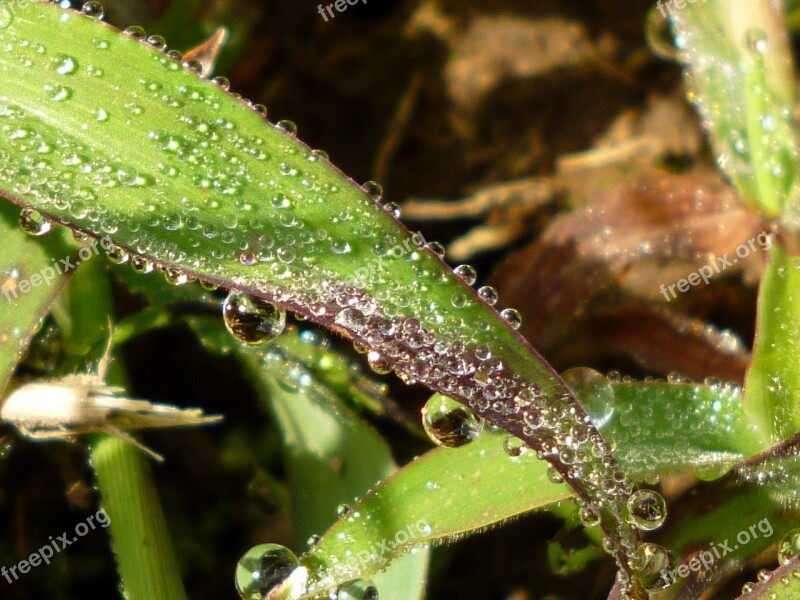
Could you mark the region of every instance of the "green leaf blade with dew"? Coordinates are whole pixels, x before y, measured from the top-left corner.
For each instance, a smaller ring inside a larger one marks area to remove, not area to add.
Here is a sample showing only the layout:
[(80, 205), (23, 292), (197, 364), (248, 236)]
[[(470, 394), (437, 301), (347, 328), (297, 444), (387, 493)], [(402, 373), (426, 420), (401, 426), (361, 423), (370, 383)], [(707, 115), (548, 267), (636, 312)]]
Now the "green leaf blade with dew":
[[(10, 201), (34, 208), (52, 220), (97, 237), (111, 236), (118, 256), (128, 254), (163, 268), (177, 281), (192, 277), (259, 297), (299, 313), (372, 349), (407, 381), (416, 381), (454, 398), (539, 451), (576, 490), (582, 500), (598, 509), (611, 549), (637, 597), (644, 595), (631, 565), (639, 534), (628, 522), (626, 500), (631, 491), (606, 445), (563, 381), (498, 312), (482, 300), (429, 249), (415, 247), (408, 231), (379, 203), (325, 159), (300, 142), (287, 127), (266, 124), (259, 112), (159, 51), (78, 13), (37, 1), (4, 21), (0, 33), (0, 188)], [(564, 443), (573, 427), (584, 430), (587, 438), (577, 464), (563, 460)]]

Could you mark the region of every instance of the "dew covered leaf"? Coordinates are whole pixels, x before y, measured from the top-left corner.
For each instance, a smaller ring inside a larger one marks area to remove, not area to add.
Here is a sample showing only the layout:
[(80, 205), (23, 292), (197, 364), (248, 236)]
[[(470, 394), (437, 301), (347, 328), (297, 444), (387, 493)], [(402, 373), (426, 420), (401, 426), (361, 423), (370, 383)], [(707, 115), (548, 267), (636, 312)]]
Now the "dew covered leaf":
[(792, 62), (780, 3), (764, 0), (741, 2), (712, 0), (686, 6), (685, 10), (672, 10), (672, 22), (681, 59), (685, 65), (689, 98), (694, 103), (710, 135), (719, 165), (731, 179), (744, 199), (768, 215), (777, 216), (786, 202), (797, 175), (797, 141), (793, 123), (795, 90), (792, 74)]
[[(586, 502), (599, 511), (610, 549), (637, 597), (644, 595), (630, 564), (639, 533), (628, 523), (626, 501), (630, 492), (606, 442), (586, 423), (586, 414), (554, 371), (489, 303), (494, 293), (484, 289), (483, 300), (441, 261), (434, 248), (420, 248), (421, 236), (411, 236), (376, 198), (377, 188), (363, 189), (294, 137), (292, 124), (266, 124), (260, 111), (226, 93), (226, 82), (209, 83), (164, 53), (78, 13), (37, 2), (15, 12), (0, 31), (0, 138), (0, 188), (10, 201), (33, 208), (53, 220), (98, 237), (108, 234), (117, 246), (114, 252), (120, 262), (129, 254), (163, 268), (176, 283), (193, 277), (250, 294), (297, 312), (366, 346), (407, 381), (416, 381), (470, 406), (476, 413), (538, 448)], [(572, 429), (581, 429), (580, 469), (563, 461), (560, 451)]]
[[(52, 303), (69, 279), (69, 275), (58, 276), (53, 267), (53, 262), (70, 257), (76, 248), (66, 241), (62, 231), (45, 239), (35, 239), (26, 234), (18, 225), (19, 211), (7, 203), (0, 203), (0, 237), (3, 241), (4, 246), (0, 259), (0, 396)], [(45, 286), (43, 276), (47, 276), (51, 283)]]
[[(309, 537), (324, 533), (337, 519), (337, 509), (353, 504), (356, 498), (396, 471), (397, 467), (385, 441), (351, 411), (333, 389), (315, 379), (311, 367), (320, 363), (317, 354), (330, 354), (323, 339), (317, 335), (300, 335), (292, 326), (265, 351), (231, 343), (231, 337), (219, 322), (191, 315), (187, 321), (209, 350), (226, 353), (233, 351), (242, 362), (257, 391), (274, 417), (283, 438), (284, 458), (292, 501), (291, 511), (295, 549), (298, 554), (307, 548)], [(428, 549), (422, 546), (418, 551), (395, 562), (384, 573), (372, 572), (363, 576), (374, 581), (383, 599), (404, 600), (423, 597), (427, 575)], [(356, 577), (337, 579), (328, 591)], [(313, 581), (316, 570), (309, 570)]]
[(797, 359), (798, 353), (797, 337), (800, 332), (800, 298), (796, 297), (800, 282), (800, 258), (788, 256), (785, 250), (776, 245), (770, 252), (771, 259), (759, 290), (759, 297), (756, 338), (754, 344), (754, 357), (747, 374), (745, 404), (747, 413), (763, 438), (773, 443), (789, 437), (800, 430), (800, 405), (795, 392), (800, 388), (800, 364)]
[[(487, 431), (468, 445), (456, 449), (441, 448), (430, 451), (375, 487), (364, 499), (351, 508), (358, 519), (343, 518), (326, 532), (322, 539), (302, 560), (312, 572), (321, 571), (325, 576), (320, 583), (343, 577), (366, 577), (384, 567), (396, 556), (421, 543), (443, 543), (574, 496), (569, 487), (551, 482), (547, 472), (547, 465), (528, 452), (511, 458), (505, 448), (507, 434)], [(596, 418), (602, 432), (616, 447), (623, 468), (634, 481), (641, 481), (656, 473), (663, 475), (692, 472), (708, 477), (720, 475), (745, 458), (754, 446), (748, 444), (739, 388), (682, 384), (632, 382), (615, 384), (614, 410), (608, 410), (598, 393), (593, 401), (587, 396), (581, 396)], [(400, 531), (421, 522), (427, 531), (402, 544), (392, 544), (389, 552), (375, 552)], [(349, 558), (360, 554), (365, 557), (365, 563)]]
[(691, 571), (685, 570), (669, 587), (670, 591), (682, 598), (699, 597), (727, 578), (739, 576), (746, 561), (752, 561), (763, 564), (764, 551), (776, 552), (780, 562), (786, 561), (797, 553), (796, 540), (787, 546), (785, 536), (797, 534), (798, 510), (800, 499), (797, 483), (800, 472), (800, 454), (797, 435), (735, 465), (724, 477), (710, 482), (702, 482), (684, 492), (670, 507), (683, 518), (659, 533), (657, 541), (672, 550), (677, 560), (673, 568), (697, 558), (703, 559), (700, 552), (713, 551), (704, 557), (710, 568)]

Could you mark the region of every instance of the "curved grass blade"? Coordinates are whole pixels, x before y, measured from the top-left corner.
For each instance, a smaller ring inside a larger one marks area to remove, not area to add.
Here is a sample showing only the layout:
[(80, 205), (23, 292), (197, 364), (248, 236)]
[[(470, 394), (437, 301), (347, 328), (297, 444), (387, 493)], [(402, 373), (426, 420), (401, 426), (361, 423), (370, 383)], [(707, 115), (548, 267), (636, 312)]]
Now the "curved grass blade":
[(689, 94), (710, 134), (720, 165), (745, 199), (768, 215), (778, 216), (789, 198), (797, 177), (798, 146), (793, 122), (795, 90), (792, 72), (792, 63), (781, 4), (770, 0), (708, 0), (671, 12), (676, 41), (684, 63)]
[(770, 573), (768, 578), (763, 581), (756, 582), (747, 586), (746, 590), (736, 600), (794, 600), (800, 596), (800, 558), (795, 557)]
[(412, 237), (376, 199), (377, 189), (364, 190), (295, 138), (292, 124), (266, 124), (259, 111), (238, 100), (163, 53), (77, 13), (37, 2), (4, 19), (0, 35), (0, 186), (5, 197), (22, 206), (31, 206), (48, 218), (97, 237), (108, 234), (118, 246), (114, 256), (135, 255), (162, 268), (176, 281), (194, 277), (264, 298), (364, 344), (407, 381), (416, 381), (467, 404), (473, 411), (521, 439), (563, 475), (584, 502), (598, 511), (612, 553), (632, 596), (645, 595), (632, 564), (639, 534), (629, 523), (626, 502), (631, 490), (607, 446), (562, 380), (501, 315), (445, 266), (419, 235)]
[(776, 243), (770, 251), (770, 262), (767, 266), (759, 291), (757, 323), (753, 359), (746, 376), (746, 389), (745, 406), (751, 419), (755, 423), (762, 438), (771, 443), (787, 438), (800, 430), (800, 404), (795, 393), (800, 387), (800, 365), (797, 360), (796, 345), (797, 336), (800, 332), (800, 301), (796, 295), (800, 279), (800, 257), (792, 257)]
[[(4, 247), (0, 261), (0, 397), (16, 367), (53, 301), (69, 280), (69, 275), (57, 276), (53, 266), (55, 261), (69, 257), (74, 251), (74, 247), (67, 243), (61, 233), (51, 236), (46, 240), (33, 239), (21, 230), (17, 221), (19, 212), (7, 203), (0, 203), (0, 237), (3, 241)], [(49, 284), (45, 285), (43, 275), (47, 276)]]

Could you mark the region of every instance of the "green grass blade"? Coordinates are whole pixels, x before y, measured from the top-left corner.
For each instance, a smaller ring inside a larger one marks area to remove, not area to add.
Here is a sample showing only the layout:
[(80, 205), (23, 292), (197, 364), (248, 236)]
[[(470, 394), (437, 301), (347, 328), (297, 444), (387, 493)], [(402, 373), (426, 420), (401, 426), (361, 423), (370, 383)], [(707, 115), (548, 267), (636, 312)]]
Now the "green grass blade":
[[(559, 470), (584, 501), (597, 507), (614, 556), (639, 597), (643, 593), (630, 565), (639, 535), (628, 522), (626, 501), (630, 491), (602, 439), (587, 425), (585, 413), (556, 373), (509, 325), (501, 315), (452, 272), (432, 250), (415, 247), (415, 239), (380, 204), (326, 160), (281, 128), (265, 123), (258, 112), (160, 52), (77, 13), (39, 2), (15, 11), (0, 30), (0, 190), (15, 204), (34, 207), (47, 217), (98, 237), (109, 234), (122, 251), (142, 256), (180, 276), (192, 276), (262, 297), (345, 335), (379, 353), (399, 374), (466, 403), (478, 414), (527, 442)], [(562, 461), (558, 450), (574, 427), (587, 429), (589, 440), (583, 456), (585, 477), (574, 479), (575, 467)], [(525, 424), (524, 415), (536, 421), (543, 411), (559, 417), (536, 429)]]
[[(60, 233), (44, 240), (32, 238), (21, 230), (17, 222), (19, 211), (5, 203), (0, 203), (0, 237), (4, 245), (0, 259), (0, 397), (30, 341), (55, 298), (70, 278), (57, 276), (50, 285), (43, 285), (41, 275), (44, 269), (52, 269), (52, 261), (67, 257), (74, 252), (74, 247), (69, 245)], [(35, 274), (38, 278), (38, 286), (25, 286), (26, 294), (20, 286), (22, 281), (29, 282)]]
[(720, 166), (730, 178), (745, 199), (768, 215), (778, 216), (789, 198), (797, 177), (798, 146), (794, 125), (793, 107), (795, 95), (791, 58), (782, 11), (779, 4), (768, 0), (710, 0), (689, 5), (683, 10), (672, 10), (672, 20), (678, 46), (685, 65), (690, 98), (695, 104), (709, 132)]
[(800, 362), (797, 358), (797, 337), (800, 333), (800, 298), (796, 295), (800, 285), (800, 258), (790, 257), (779, 245), (774, 245), (770, 253), (770, 260), (760, 286), (753, 359), (746, 378), (745, 408), (750, 419), (757, 427), (760, 435), (767, 445), (789, 437), (800, 430), (800, 405), (795, 391), (800, 388)]
[(167, 526), (150, 472), (149, 459), (137, 448), (116, 438), (105, 437), (94, 445), (91, 461), (101, 492), (102, 504), (110, 519), (110, 531), (126, 600), (186, 600), (168, 533)]

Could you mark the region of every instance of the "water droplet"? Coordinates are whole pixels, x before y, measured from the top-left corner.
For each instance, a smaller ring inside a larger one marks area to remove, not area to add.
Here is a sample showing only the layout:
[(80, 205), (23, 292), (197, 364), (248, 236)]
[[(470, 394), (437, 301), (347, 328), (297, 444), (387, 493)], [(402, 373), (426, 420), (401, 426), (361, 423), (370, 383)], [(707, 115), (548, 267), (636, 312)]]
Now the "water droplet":
[(130, 256), (127, 250), (119, 246), (112, 245), (106, 249), (106, 253), (109, 261), (115, 264), (120, 265), (124, 264), (129, 261)]
[(261, 544), (249, 550), (237, 563), (235, 581), (236, 588), (242, 600), (263, 600), (269, 593), (287, 580), (299, 566), (299, 562), (295, 555), (287, 548), (276, 544)]
[(63, 102), (69, 100), (72, 96), (73, 93), (71, 88), (65, 86), (52, 84), (45, 84), (44, 89), (47, 95), (55, 102)]
[(296, 135), (298, 130), (296, 124), (289, 120), (280, 120), (275, 125), (276, 127), (291, 135)]
[(751, 582), (748, 582), (743, 585), (742, 590), (742, 594), (748, 594), (755, 590), (755, 584)]
[(235, 339), (249, 346), (259, 346), (275, 340), (284, 330), (286, 318), (286, 313), (272, 304), (261, 299), (249, 296), (238, 290), (232, 290), (223, 304), (223, 315), (225, 326)]
[(522, 323), (522, 317), (519, 311), (513, 308), (503, 309), (500, 314), (502, 318), (508, 322), (512, 328), (516, 330), (520, 328)]
[(230, 90), (230, 83), (229, 79), (223, 76), (217, 76), (210, 80), (214, 84), (226, 91)]
[(438, 242), (434, 241), (426, 244), (426, 248), (438, 257), (444, 259), (446, 250), (444, 246)]
[(316, 534), (312, 534), (306, 541), (307, 545), (310, 549), (316, 546), (321, 540), (321, 536)]
[(467, 285), (473, 285), (477, 279), (477, 272), (471, 265), (465, 264), (457, 266), (454, 270), (454, 273), (464, 281)]
[(138, 255), (134, 255), (130, 260), (133, 270), (139, 273), (146, 274), (153, 272), (154, 268), (152, 262), (145, 258)]
[(20, 213), (19, 222), (22, 229), (27, 233), (33, 236), (43, 236), (51, 230), (51, 224), (36, 210), (29, 208), (23, 208)]
[(0, 8), (0, 29), (4, 29), (8, 27), (13, 21), (13, 15), (4, 4)]
[(564, 482), (564, 478), (556, 469), (552, 467), (548, 467), (547, 472), (547, 476), (550, 481), (555, 484), (560, 484)]
[(363, 191), (374, 200), (380, 200), (383, 195), (383, 191), (382, 186), (378, 183), (374, 181), (367, 181), (361, 186)]
[(380, 352), (374, 351), (370, 351), (367, 356), (368, 364), (371, 369), (376, 373), (380, 375), (391, 373), (393, 369), (392, 365)]
[(56, 60), (55, 67), (56, 72), (61, 75), (71, 75), (77, 72), (78, 68), (77, 60), (70, 56), (64, 55), (59, 55)]
[(97, 2), (92, 1), (88, 1), (83, 4), (81, 10), (83, 14), (91, 18), (98, 20), (104, 19), (105, 15), (104, 9), (102, 5)]
[(165, 51), (167, 46), (166, 40), (162, 36), (158, 35), (152, 35), (147, 38), (146, 42), (150, 45), (158, 50)]
[(379, 600), (379, 595), (377, 587), (370, 580), (352, 580), (341, 585), (336, 591), (336, 600)]
[(140, 40), (146, 37), (146, 33), (144, 29), (140, 26), (131, 26), (126, 28), (123, 32), (126, 35), (136, 40)]
[(503, 445), (505, 453), (514, 458), (518, 457), (525, 453), (527, 447), (522, 439), (513, 436), (506, 436)]
[(667, 576), (673, 561), (668, 550), (664, 547), (657, 544), (649, 543), (644, 543), (637, 549), (635, 558), (634, 567), (639, 573), (646, 590), (652, 592), (664, 589), (669, 586), (671, 582)]
[(346, 504), (339, 504), (336, 509), (336, 513), (339, 517), (343, 517), (348, 515), (351, 511), (352, 510), (350, 506)]
[(452, 448), (463, 446), (475, 440), (483, 429), (483, 421), (477, 417), (468, 409), (454, 400), (437, 394), (430, 398), (422, 410), (422, 420), (423, 426), (430, 439), (437, 445)]
[(602, 429), (614, 414), (614, 395), (613, 388), (608, 378), (595, 370), (583, 367), (577, 367), (566, 371), (561, 374), (562, 378), (573, 391), (580, 402), (586, 410), (595, 426)]
[(498, 294), (495, 288), (488, 286), (484, 286), (479, 288), (477, 292), (479, 296), (488, 304), (493, 306), (498, 300)]
[(172, 285), (179, 286), (183, 285), (187, 283), (189, 279), (187, 275), (181, 271), (177, 269), (171, 268), (167, 268), (164, 272), (165, 280)]
[(582, 505), (579, 511), (579, 517), (582, 524), (586, 527), (594, 527), (600, 524), (601, 520), (601, 516), (599, 511), (594, 505)]
[(203, 65), (200, 61), (192, 59), (181, 62), (181, 66), (190, 71), (200, 76), (204, 75), (203, 74)]
[(642, 489), (634, 492), (628, 499), (627, 506), (630, 513), (629, 522), (637, 528), (644, 531), (649, 531), (657, 529), (665, 522), (667, 515), (667, 507), (664, 498), (657, 492), (647, 489)]
[(800, 529), (794, 529), (786, 534), (780, 541), (778, 544), (778, 561), (780, 565), (784, 565), (792, 559), (799, 555), (800, 555)]
[(768, 40), (767, 35), (762, 29), (754, 28), (749, 30), (745, 33), (744, 40), (744, 46), (750, 51), (759, 54), (765, 54), (768, 49)]

